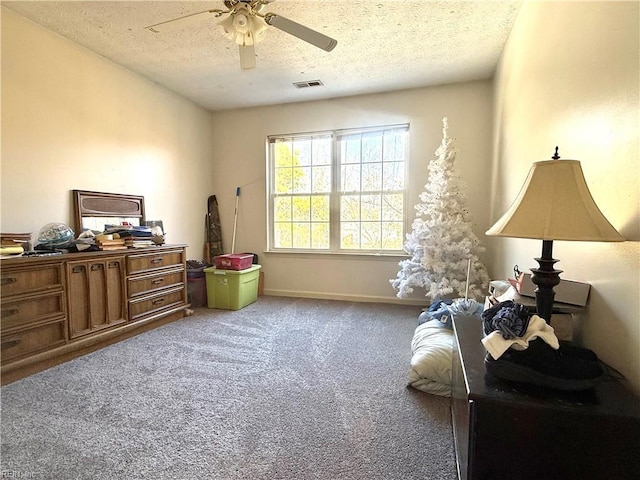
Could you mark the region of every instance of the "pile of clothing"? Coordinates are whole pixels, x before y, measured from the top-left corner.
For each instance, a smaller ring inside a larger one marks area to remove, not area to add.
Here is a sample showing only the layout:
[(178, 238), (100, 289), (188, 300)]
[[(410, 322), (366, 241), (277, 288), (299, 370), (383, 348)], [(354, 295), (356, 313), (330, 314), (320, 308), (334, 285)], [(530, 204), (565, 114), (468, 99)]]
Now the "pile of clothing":
[(529, 384), (566, 391), (578, 391), (593, 388), (603, 380), (605, 371), (596, 354), (591, 350), (577, 346), (570, 342), (558, 340), (552, 327), (542, 318), (537, 315), (531, 315), (527, 309), (511, 300), (507, 300), (487, 309), (481, 314), (483, 333), (482, 343), (487, 351), (485, 362), (487, 372), (498, 378), (509, 381)]

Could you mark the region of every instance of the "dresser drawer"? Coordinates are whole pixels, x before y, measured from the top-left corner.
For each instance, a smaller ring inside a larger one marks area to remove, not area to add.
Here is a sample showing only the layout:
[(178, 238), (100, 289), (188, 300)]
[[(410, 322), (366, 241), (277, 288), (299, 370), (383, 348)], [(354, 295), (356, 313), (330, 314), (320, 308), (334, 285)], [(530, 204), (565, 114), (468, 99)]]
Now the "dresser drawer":
[(64, 296), (62, 291), (35, 296), (18, 298), (14, 300), (6, 301), (2, 303), (1, 312), (1, 324), (2, 332), (9, 330), (43, 322), (44, 321), (65, 316)]
[(179, 266), (184, 268), (184, 250), (178, 250), (174, 251), (166, 251), (155, 253), (135, 254), (127, 256), (127, 268), (129, 275), (148, 272), (159, 269)]
[(8, 296), (54, 289), (62, 289), (62, 268), (60, 264), (51, 264), (24, 268), (8, 269), (4, 266), (0, 275), (1, 294), (3, 298)]
[(65, 321), (62, 319), (57, 322), (2, 336), (1, 345), (1, 358), (3, 362), (20, 357), (46, 350), (65, 343)]
[(129, 317), (130, 321), (134, 321), (146, 316), (168, 308), (185, 304), (186, 300), (185, 295), (185, 288), (183, 286), (176, 288), (163, 291), (153, 295), (130, 300), (129, 303)]
[(159, 273), (134, 277), (130, 277), (128, 280), (128, 294), (130, 297), (134, 297), (157, 291), (161, 289), (172, 287), (176, 287), (184, 285), (184, 269), (179, 269), (177, 270), (163, 271)]

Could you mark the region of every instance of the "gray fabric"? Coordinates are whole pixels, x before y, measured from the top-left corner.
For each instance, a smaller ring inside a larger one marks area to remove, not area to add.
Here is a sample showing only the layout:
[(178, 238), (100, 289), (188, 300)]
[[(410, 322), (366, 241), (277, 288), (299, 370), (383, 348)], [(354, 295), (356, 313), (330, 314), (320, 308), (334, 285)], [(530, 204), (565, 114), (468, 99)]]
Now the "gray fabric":
[(20, 478), (57, 479), (398, 479), (456, 479), (449, 399), (432, 396), (406, 387), (406, 373), (411, 354), (410, 345), (419, 307), (271, 297), (260, 297), (257, 302), (237, 311), (197, 309), (195, 315), (132, 338), (6, 386), (2, 388), (2, 470)]

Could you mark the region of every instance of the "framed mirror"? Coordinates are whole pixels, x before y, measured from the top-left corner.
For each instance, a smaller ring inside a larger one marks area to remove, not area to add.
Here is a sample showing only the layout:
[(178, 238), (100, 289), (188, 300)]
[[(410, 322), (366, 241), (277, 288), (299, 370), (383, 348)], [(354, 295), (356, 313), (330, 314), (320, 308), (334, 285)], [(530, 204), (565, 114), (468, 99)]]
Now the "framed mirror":
[(144, 196), (110, 193), (79, 190), (73, 190), (74, 214), (74, 225), (76, 236), (87, 229), (103, 232), (106, 224), (118, 225), (127, 224), (138, 226), (143, 225), (145, 220)]

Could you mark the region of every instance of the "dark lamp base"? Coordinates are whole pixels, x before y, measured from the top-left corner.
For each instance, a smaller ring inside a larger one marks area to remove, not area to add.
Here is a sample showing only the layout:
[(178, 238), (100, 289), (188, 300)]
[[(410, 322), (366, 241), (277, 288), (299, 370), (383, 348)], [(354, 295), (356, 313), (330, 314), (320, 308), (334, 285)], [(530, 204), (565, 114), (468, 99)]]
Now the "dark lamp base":
[(539, 268), (531, 268), (532, 275), (531, 280), (537, 287), (535, 291), (537, 315), (544, 319), (548, 323), (550, 323), (553, 308), (554, 296), (555, 296), (554, 287), (560, 283), (560, 276), (561, 270), (555, 270), (554, 265), (558, 260), (552, 258), (553, 240), (543, 240), (542, 256), (534, 259), (539, 263)]

